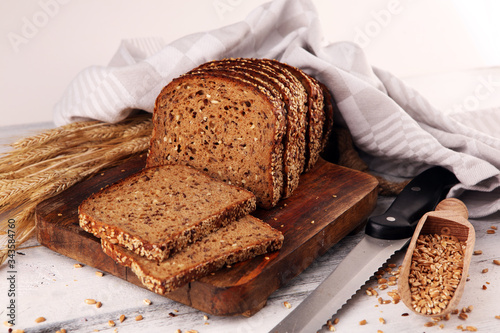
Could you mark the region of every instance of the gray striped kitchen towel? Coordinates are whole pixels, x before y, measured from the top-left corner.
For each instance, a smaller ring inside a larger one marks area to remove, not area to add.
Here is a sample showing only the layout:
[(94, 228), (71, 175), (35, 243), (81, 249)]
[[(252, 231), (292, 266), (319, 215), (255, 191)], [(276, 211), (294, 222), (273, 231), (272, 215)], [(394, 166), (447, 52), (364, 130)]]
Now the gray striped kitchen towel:
[(468, 206), (471, 217), (486, 216), (500, 209), (500, 109), (453, 114), (442, 112), (434, 107), (419, 93), (386, 71), (370, 66), (361, 48), (351, 42), (325, 44), (316, 10), (310, 0), (275, 0), (257, 8), (243, 21), (214, 30), (189, 35), (167, 44), (160, 39), (124, 40), (108, 66), (94, 66), (84, 69), (70, 84), (54, 110), (55, 124), (60, 125), (84, 119), (96, 119), (108, 122), (116, 122), (127, 117), (135, 108), (152, 112), (155, 100), (160, 91), (170, 80), (204, 62), (227, 57), (241, 57), (274, 58), (301, 68), (327, 85), (333, 94), (339, 109), (336, 121), (348, 127), (357, 146), (369, 156), (369, 165), (373, 170), (396, 176), (410, 177), (432, 165), (440, 165), (454, 172), (461, 183), (452, 189), (451, 194), (463, 200)]

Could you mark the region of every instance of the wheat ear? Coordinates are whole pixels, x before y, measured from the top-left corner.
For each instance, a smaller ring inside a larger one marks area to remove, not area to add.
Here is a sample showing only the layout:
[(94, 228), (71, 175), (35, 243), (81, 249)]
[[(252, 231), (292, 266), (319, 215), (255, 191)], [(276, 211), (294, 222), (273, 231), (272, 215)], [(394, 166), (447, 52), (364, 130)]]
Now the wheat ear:
[[(152, 129), (151, 114), (140, 114), (128, 118), (122, 122), (114, 124), (92, 121), (75, 123), (54, 129), (19, 140), (11, 145), (12, 150), (0, 157), (0, 215), (8, 217), (0, 221), (0, 233), (6, 233), (8, 229), (8, 220), (13, 218), (16, 222), (16, 243), (17, 247), (33, 235), (35, 228), (34, 219), (36, 206), (41, 202), (63, 191), (81, 181), (107, 168), (117, 165), (130, 157), (147, 151)], [(7, 244), (5, 240), (5, 244), (0, 244), (0, 264), (4, 262), (7, 257)]]

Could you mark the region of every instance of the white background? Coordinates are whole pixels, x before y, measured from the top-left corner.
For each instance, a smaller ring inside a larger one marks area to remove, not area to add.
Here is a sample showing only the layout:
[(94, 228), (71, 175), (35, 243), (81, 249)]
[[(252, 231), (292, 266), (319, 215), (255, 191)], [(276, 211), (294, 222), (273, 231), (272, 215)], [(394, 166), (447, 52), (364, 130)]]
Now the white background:
[[(52, 121), (52, 109), (66, 87), (79, 71), (91, 65), (106, 65), (113, 55), (122, 39), (158, 36), (168, 42), (187, 34), (224, 26), (244, 19), (253, 8), (267, 1), (213, 0), (166, 1), (162, 0), (0, 0), (0, 126)], [(313, 0), (320, 15), (326, 41), (332, 42), (346, 40), (355, 41), (363, 47), (371, 64), (390, 71), (405, 79), (500, 65), (500, 2), (492, 0), (350, 0)]]

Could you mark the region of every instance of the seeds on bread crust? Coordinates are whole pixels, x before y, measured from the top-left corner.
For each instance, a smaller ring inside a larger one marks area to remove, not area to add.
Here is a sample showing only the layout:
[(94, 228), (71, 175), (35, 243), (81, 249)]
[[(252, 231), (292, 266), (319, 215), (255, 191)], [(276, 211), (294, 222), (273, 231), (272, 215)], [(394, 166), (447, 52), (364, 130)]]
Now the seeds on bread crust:
[(193, 280), (207, 275), (225, 266), (263, 254), (267, 252), (275, 251), (281, 248), (283, 241), (283, 236), (281, 232), (276, 230), (257, 218), (248, 215), (238, 220), (233, 222), (185, 248), (159, 264), (139, 256), (121, 247), (102, 239), (101, 244), (105, 253), (118, 263), (130, 267), (148, 289), (162, 295), (176, 289)]

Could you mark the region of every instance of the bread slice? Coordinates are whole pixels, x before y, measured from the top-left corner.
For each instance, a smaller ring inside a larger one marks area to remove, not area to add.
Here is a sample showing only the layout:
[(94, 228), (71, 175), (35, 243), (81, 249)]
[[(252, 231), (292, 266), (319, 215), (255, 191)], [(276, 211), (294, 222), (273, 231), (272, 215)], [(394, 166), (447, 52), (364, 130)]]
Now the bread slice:
[(322, 148), (322, 139), (324, 131), (325, 116), (323, 91), (321, 88), (320, 84), (317, 80), (310, 76), (300, 69), (285, 63), (279, 62), (275, 60), (266, 60), (278, 66), (282, 66), (292, 73), (301, 83), (306, 91), (308, 96), (307, 107), (307, 119), (306, 140), (307, 144), (306, 155), (306, 161), (304, 165), (303, 172), (307, 172), (313, 168), (317, 161)]
[[(236, 59), (227, 59), (220, 61), (214, 61), (207, 63), (189, 73), (203, 73), (210, 72), (232, 77), (237, 77), (250, 81), (271, 91), (273, 95), (283, 102), (284, 112), (286, 123), (286, 130), (283, 139), (283, 184), (281, 198), (285, 198), (292, 190), (293, 183), (292, 179), (294, 174), (298, 184), (298, 173), (294, 172), (296, 168), (292, 167), (297, 164), (297, 145), (289, 137), (292, 132), (292, 128), (296, 127), (295, 123), (290, 121), (292, 114), (296, 114), (297, 104), (288, 87), (278, 80), (275, 76), (271, 76), (256, 65), (248, 62), (242, 63), (236, 62)], [(298, 132), (295, 129), (294, 133)]]
[(213, 177), (248, 189), (256, 195), (258, 207), (273, 208), (280, 199), (283, 185), (283, 137), (286, 130), (286, 119), (284, 115), (283, 104), (265, 88), (241, 79), (208, 72), (203, 74), (188, 74), (175, 79), (164, 88), (157, 98), (153, 118), (154, 126), (146, 165), (149, 167), (169, 163), (185, 164), (206, 172)]
[(100, 238), (115, 244), (119, 244), (146, 258), (161, 261), (193, 242), (236, 219), (246, 215), (256, 208), (256, 198), (251, 192), (214, 179), (205, 174), (190, 167), (181, 165), (167, 165), (159, 167), (147, 168), (112, 185), (92, 195), (79, 206), (79, 221), (82, 228)]
[(230, 70), (259, 80), (262, 85), (270, 85), (279, 92), (282, 97), (286, 111), (287, 127), (284, 138), (283, 163), (284, 180), (282, 198), (286, 198), (290, 196), (297, 187), (299, 182), (299, 177), (304, 168), (305, 162), (306, 137), (307, 94), (302, 85), (294, 75), (285, 68), (265, 59), (241, 58), (229, 58), (225, 59), (213, 61), (201, 65), (196, 70), (214, 70), (225, 71)]
[(148, 289), (156, 293), (163, 295), (176, 289), (191, 281), (198, 279), (227, 265), (246, 260), (262, 254), (280, 249), (283, 242), (283, 236), (281, 232), (272, 228), (267, 224), (256, 218), (248, 215), (218, 230), (199, 241), (194, 243), (162, 262), (158, 264), (112, 243), (106, 240), (101, 240), (103, 251), (117, 262), (123, 265), (130, 267)]

